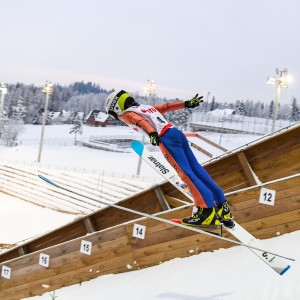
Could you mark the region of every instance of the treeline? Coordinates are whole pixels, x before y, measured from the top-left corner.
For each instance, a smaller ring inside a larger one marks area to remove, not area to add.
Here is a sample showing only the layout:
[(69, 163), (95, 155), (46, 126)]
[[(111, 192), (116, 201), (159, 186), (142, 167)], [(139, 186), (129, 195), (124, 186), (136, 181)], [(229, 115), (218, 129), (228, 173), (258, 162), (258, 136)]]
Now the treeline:
[[(91, 109), (104, 109), (104, 102), (107, 96), (112, 91), (104, 89), (97, 85), (90, 82), (86, 83), (82, 82), (76, 82), (67, 86), (64, 86), (57, 84), (53, 86), (53, 91), (49, 99), (49, 105), (48, 107), (49, 111), (58, 112), (64, 111), (78, 112), (82, 112), (87, 115)], [(4, 110), (8, 119), (22, 119), (25, 124), (31, 123), (35, 116), (41, 114), (44, 109), (45, 97), (43, 91), (43, 87), (38, 87), (34, 85), (27, 85), (20, 83), (15, 84), (7, 84), (8, 91), (5, 97), (4, 104)]]
[[(86, 117), (92, 109), (105, 110), (105, 102), (107, 95), (113, 91), (109, 90), (91, 82), (76, 82), (67, 86), (57, 84), (53, 86), (53, 92), (49, 99), (49, 111), (58, 112), (66, 111), (73, 112), (82, 112)], [(4, 104), (4, 111), (8, 119), (21, 120), (26, 124), (32, 123), (33, 118), (42, 113), (44, 108), (45, 96), (42, 91), (44, 87), (38, 87), (34, 85), (27, 85), (20, 83), (7, 85), (8, 92), (5, 97)], [(220, 109), (229, 108), (235, 110), (236, 113), (247, 116), (254, 117), (271, 118), (274, 112), (274, 100), (269, 103), (264, 103), (259, 101), (247, 100), (237, 100), (232, 103), (225, 103), (219, 102), (213, 97), (211, 101), (205, 102), (200, 106), (199, 110), (206, 112), (219, 108)], [(299, 113), (299, 107), (296, 98), (292, 98), (289, 104), (280, 104), (278, 112), (278, 118), (294, 121), (300, 120)], [(166, 101), (176, 101), (176, 99), (169, 99), (156, 97), (149, 99), (136, 93), (133, 95), (140, 103), (155, 104), (162, 103)]]

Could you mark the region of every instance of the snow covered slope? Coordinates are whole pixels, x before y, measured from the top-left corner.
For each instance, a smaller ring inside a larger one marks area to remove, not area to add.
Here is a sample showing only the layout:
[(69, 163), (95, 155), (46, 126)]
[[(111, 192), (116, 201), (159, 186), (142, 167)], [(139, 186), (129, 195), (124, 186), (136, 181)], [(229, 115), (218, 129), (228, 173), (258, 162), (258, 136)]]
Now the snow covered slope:
[[(111, 203), (119, 201), (144, 190), (151, 186), (152, 182), (140, 181), (138, 178), (134, 179), (127, 178), (111, 177), (99, 174), (83, 174), (76, 172), (72, 172), (18, 165), (8, 164), (0, 164), (0, 192), (11, 195), (15, 197), (43, 207), (53, 209), (62, 212), (74, 214), (87, 214), (104, 206), (97, 201), (98, 198)], [(70, 196), (68, 192), (58, 190), (48, 185), (37, 177), (41, 174), (54, 179), (68, 188), (72, 188), (85, 195), (94, 199), (94, 201), (85, 199), (75, 195)]]

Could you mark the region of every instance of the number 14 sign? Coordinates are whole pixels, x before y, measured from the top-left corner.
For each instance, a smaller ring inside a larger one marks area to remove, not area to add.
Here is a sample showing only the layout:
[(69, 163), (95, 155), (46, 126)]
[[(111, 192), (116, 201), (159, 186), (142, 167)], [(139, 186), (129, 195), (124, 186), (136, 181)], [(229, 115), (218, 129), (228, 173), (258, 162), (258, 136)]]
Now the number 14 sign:
[(146, 227), (143, 225), (134, 224), (133, 231), (133, 237), (139, 238), (141, 239), (145, 239), (145, 237)]

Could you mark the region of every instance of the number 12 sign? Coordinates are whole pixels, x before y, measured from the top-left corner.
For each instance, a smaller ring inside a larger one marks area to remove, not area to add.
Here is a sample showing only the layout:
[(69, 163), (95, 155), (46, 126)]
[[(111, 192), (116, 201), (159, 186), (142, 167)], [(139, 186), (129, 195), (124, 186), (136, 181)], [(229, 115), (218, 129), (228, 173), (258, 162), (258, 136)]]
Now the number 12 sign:
[(260, 194), (259, 203), (273, 206), (275, 205), (275, 201), (276, 191), (274, 190), (263, 188), (261, 188)]

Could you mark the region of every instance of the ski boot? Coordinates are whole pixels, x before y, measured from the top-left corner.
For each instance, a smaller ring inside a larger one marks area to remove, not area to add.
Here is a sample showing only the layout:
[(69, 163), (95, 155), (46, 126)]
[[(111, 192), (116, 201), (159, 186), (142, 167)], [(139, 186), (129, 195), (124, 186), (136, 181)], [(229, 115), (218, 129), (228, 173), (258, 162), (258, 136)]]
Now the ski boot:
[(233, 220), (232, 215), (229, 208), (227, 200), (226, 199), (223, 203), (216, 206), (216, 211), (217, 215), (222, 223), (223, 223), (223, 225), (229, 228), (233, 228), (235, 225), (234, 221)]
[(195, 206), (193, 209), (192, 216), (188, 218), (185, 218), (181, 220), (175, 219), (171, 220), (177, 223), (189, 226), (199, 227), (206, 228), (211, 228), (213, 229), (220, 228), (221, 222), (220, 222), (216, 213), (215, 208), (206, 208)]

